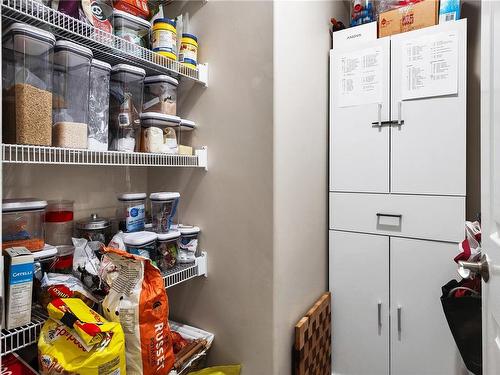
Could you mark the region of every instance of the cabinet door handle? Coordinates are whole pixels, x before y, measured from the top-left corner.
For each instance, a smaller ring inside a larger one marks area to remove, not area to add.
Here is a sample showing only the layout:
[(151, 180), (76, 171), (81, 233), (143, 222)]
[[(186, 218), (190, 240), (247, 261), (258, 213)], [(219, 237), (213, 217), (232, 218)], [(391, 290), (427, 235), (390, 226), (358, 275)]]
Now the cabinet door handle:
[(399, 101), (398, 104), (398, 120), (397, 124), (400, 125), (402, 124), (402, 101)]
[(390, 121), (372, 122), (372, 126), (375, 127), (390, 126), (395, 125), (399, 126), (404, 124), (404, 120), (403, 122), (402, 120), (400, 124), (397, 120), (388, 120)]
[(381, 127), (382, 125), (382, 119), (381, 121), (382, 113), (382, 103), (379, 103), (378, 106), (378, 126)]
[(398, 306), (397, 311), (397, 323), (398, 335), (401, 336), (402, 327), (401, 314), (402, 309), (401, 306)]
[(401, 219), (402, 218), (402, 214), (390, 214), (380, 213), (376, 213), (376, 216), (379, 217), (390, 217), (397, 218)]
[(380, 300), (377, 305), (378, 317), (378, 324), (379, 330), (382, 326), (382, 319), (381, 315), (382, 303)]

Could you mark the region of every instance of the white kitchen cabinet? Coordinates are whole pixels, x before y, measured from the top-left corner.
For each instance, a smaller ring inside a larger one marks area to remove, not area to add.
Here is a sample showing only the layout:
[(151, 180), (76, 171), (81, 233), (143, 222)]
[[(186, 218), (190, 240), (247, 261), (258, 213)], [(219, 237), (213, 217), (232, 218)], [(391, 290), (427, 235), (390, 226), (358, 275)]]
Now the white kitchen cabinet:
[(385, 375), (389, 373), (389, 238), (384, 236), (351, 233), (336, 231), (330, 231), (330, 247), (336, 249), (330, 256), (330, 287), (333, 292), (332, 305), (333, 333), (332, 339), (334, 372), (338, 374), (377, 375)]

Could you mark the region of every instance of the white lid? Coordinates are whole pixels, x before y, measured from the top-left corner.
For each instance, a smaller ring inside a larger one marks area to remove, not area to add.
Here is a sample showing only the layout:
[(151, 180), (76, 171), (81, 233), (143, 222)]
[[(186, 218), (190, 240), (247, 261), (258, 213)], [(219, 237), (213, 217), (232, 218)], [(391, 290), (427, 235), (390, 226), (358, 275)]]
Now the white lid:
[(152, 27), (151, 26), (150, 22), (141, 18), (128, 13), (120, 10), (113, 10), (113, 18), (122, 18), (127, 21), (129, 21), (135, 24), (144, 28), (150, 29)]
[(38, 28), (22, 23), (13, 23), (4, 31), (3, 36), (4, 38), (8, 34), (13, 32), (16, 33), (22, 32), (23, 33), (27, 33), (34, 37), (46, 40), (46, 41), (51, 43), (53, 45), (55, 44), (56, 40), (55, 36), (51, 33), (47, 31)]
[(129, 201), (138, 200), (142, 200), (147, 198), (147, 194), (145, 193), (124, 193), (117, 196), (118, 200), (123, 201)]
[(186, 131), (192, 130), (196, 128), (196, 124), (194, 121), (185, 119), (181, 119), (180, 126), (184, 130), (188, 130)]
[(158, 192), (154, 193), (151, 193), (149, 197), (151, 199), (149, 200), (159, 201), (163, 201), (172, 200), (178, 198), (180, 198), (180, 193), (176, 192)]
[(123, 240), (126, 245), (137, 246), (141, 246), (148, 243), (156, 240), (157, 238), (157, 234), (153, 232), (147, 231), (139, 231), (141, 232), (136, 232), (128, 233), (124, 234)]
[(160, 113), (152, 112), (146, 112), (140, 114), (141, 122), (145, 122), (141, 125), (153, 126), (162, 127), (160, 126), (167, 127), (178, 127), (181, 122), (181, 118), (177, 116)]
[(33, 210), (37, 210), (44, 209), (47, 205), (47, 201), (33, 198), (24, 198), (20, 199), (4, 199), (2, 203), (2, 211), (9, 212), (16, 211)]
[(48, 244), (45, 244), (44, 249), (40, 251), (34, 252), (33, 253), (34, 259), (35, 261), (39, 261), (44, 260), (48, 258), (52, 258), (56, 256), (58, 252), (56, 247)]
[(175, 230), (172, 231), (172, 230), (166, 233), (157, 233), (157, 237), (159, 241), (163, 241), (175, 239), (179, 238), (181, 234), (179, 231)]
[(143, 77), (147, 74), (146, 73), (144, 69), (134, 66), (126, 64), (117, 64), (112, 67), (112, 73), (128, 72), (129, 73), (140, 75)]
[(57, 52), (63, 50), (71, 51), (82, 55), (86, 57), (91, 58), (93, 57), (93, 54), (91, 50), (78, 44), (69, 41), (63, 40), (58, 40), (55, 44), (55, 52)]
[(196, 226), (181, 225), (180, 224), (178, 228), (181, 234), (181, 235), (185, 235), (196, 234), (200, 232), (200, 228)]
[(93, 58), (91, 62), (91, 66), (100, 68), (104, 70), (111, 71), (111, 66), (110, 64), (100, 60)]
[(179, 84), (178, 80), (174, 78), (167, 75), (157, 75), (155, 76), (149, 76), (145, 78), (144, 83), (144, 84), (161, 83), (163, 82), (170, 83), (177, 86)]

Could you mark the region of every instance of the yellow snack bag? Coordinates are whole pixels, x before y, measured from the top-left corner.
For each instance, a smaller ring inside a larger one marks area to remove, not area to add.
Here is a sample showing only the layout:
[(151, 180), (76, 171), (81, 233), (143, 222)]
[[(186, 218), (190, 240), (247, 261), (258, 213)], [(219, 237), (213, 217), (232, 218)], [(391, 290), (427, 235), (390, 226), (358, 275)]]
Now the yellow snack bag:
[(126, 375), (125, 344), (125, 339), (121, 324), (109, 322), (94, 311), (81, 300), (76, 298), (68, 298), (66, 299), (54, 299), (47, 307), (50, 317), (42, 328), (38, 344), (39, 369), (42, 375), (64, 374), (101, 375)]

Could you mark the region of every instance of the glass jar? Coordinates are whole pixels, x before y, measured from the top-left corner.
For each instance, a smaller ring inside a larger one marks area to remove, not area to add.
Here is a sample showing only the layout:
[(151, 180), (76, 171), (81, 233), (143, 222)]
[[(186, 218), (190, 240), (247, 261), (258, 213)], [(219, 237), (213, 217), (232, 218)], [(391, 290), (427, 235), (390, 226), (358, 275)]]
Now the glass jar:
[(52, 245), (72, 245), (73, 227), (74, 201), (68, 200), (50, 200), (46, 209), (45, 224), (45, 238), (46, 242)]
[(150, 22), (146, 20), (120, 10), (113, 10), (113, 29), (115, 35), (129, 42), (145, 48), (149, 48), (149, 38), (151, 26)]
[(101, 251), (101, 246), (103, 245), (107, 246), (111, 240), (112, 236), (111, 225), (111, 221), (108, 219), (100, 217), (96, 214), (92, 213), (90, 217), (79, 221), (76, 224), (76, 236), (79, 238), (83, 238), (89, 241), (88, 245), (100, 259)]
[(141, 152), (148, 152), (157, 153), (178, 154), (178, 146), (176, 133), (174, 128), (178, 128), (181, 121), (180, 117), (152, 112), (147, 112), (140, 115), (142, 128), (141, 135)]
[(88, 143), (88, 149), (98, 151), (108, 151), (108, 146), (109, 111), (109, 96), (110, 76), (111, 66), (107, 63), (93, 58), (91, 63), (90, 78), (89, 112)]
[(47, 201), (31, 198), (24, 199), (4, 199), (2, 206), (2, 249), (13, 247), (24, 247), (33, 252), (42, 250), (45, 244), (44, 233), (45, 210), (47, 205)]
[(142, 231), (140, 232), (128, 233), (124, 235), (124, 242), (127, 252), (132, 253), (130, 254), (138, 255), (151, 260), (156, 263), (158, 257), (157, 254), (156, 239), (157, 241), (157, 234), (153, 232)]
[(180, 236), (180, 231), (171, 231), (166, 233), (158, 233), (157, 244), (157, 251), (158, 255), (157, 264), (161, 271), (167, 271), (175, 266), (177, 262), (178, 252), (178, 247), (177, 242)]
[(153, 229), (158, 233), (167, 233), (171, 228), (180, 198), (180, 194), (177, 192), (158, 192), (156, 193), (151, 193), (149, 197), (151, 201), (151, 210)]
[(145, 205), (147, 196), (146, 193), (126, 193), (118, 196), (119, 206), (116, 215), (119, 222), (119, 230), (126, 232), (135, 232), (144, 230), (145, 220)]
[(88, 145), (88, 119), (89, 97), (90, 73), (90, 64), (92, 57), (92, 50), (75, 43), (63, 40), (56, 41), (54, 52), (54, 85), (53, 108), (53, 145), (58, 147), (86, 149)]
[(73, 262), (75, 247), (67, 245), (63, 245), (61, 246), (56, 246), (57, 252), (56, 258), (52, 264), (50, 270), (50, 272), (62, 274), (71, 274), (73, 270)]
[(110, 84), (110, 97), (109, 150), (130, 152), (139, 151), (140, 145), (140, 120), (139, 115), (142, 109), (143, 101), (143, 84), (145, 73), (143, 69), (124, 64), (119, 64), (112, 68)]
[(173, 116), (177, 115), (177, 88), (179, 83), (177, 79), (166, 75), (159, 75), (155, 76), (150, 76), (145, 78), (144, 83), (144, 95), (143, 112), (155, 112)]
[(14, 23), (5, 30), (2, 39), (2, 63), (3, 143), (48, 146), (52, 145), (52, 100), (53, 50), (56, 40), (53, 34), (21, 23)]

